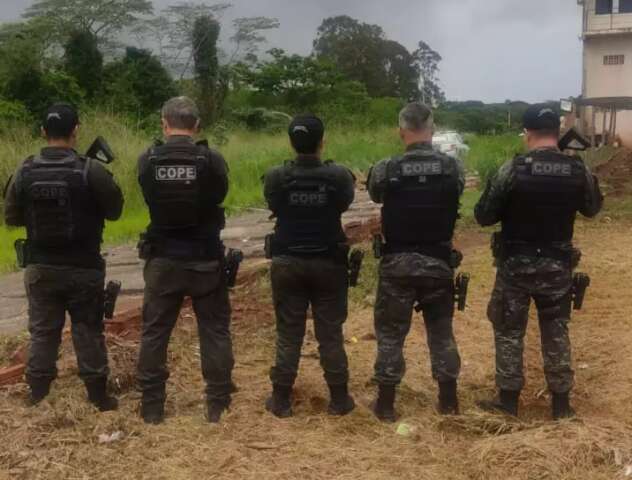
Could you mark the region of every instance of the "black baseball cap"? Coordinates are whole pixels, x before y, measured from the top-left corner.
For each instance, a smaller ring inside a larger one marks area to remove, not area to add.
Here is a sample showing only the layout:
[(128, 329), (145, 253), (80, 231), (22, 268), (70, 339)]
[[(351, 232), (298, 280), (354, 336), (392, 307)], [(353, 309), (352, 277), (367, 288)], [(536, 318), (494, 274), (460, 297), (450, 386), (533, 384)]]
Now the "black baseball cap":
[(559, 130), (561, 126), (560, 115), (550, 104), (537, 104), (529, 107), (525, 113), (523, 120), (523, 125), (526, 130), (538, 131), (545, 130)]
[(324, 124), (321, 119), (311, 114), (300, 115), (295, 117), (290, 124), (288, 133), (292, 144), (298, 153), (307, 154), (312, 154), (317, 152), (319, 146), (324, 138), (325, 128)]
[(69, 138), (75, 129), (79, 124), (79, 117), (77, 111), (72, 105), (64, 103), (58, 103), (51, 106), (46, 112), (43, 119), (42, 127), (49, 138)]

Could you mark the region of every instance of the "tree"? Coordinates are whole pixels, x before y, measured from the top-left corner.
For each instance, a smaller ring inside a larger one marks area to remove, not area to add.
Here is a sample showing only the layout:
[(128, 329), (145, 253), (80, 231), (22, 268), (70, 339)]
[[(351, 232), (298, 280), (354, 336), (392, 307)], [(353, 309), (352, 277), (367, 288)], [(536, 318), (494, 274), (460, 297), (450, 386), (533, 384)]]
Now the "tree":
[(118, 61), (106, 65), (104, 69), (104, 82), (107, 99), (117, 110), (121, 110), (141, 116), (145, 116), (158, 112), (165, 101), (177, 94), (177, 90), (171, 77), (159, 60), (148, 51), (129, 47), (124, 58)]
[(207, 124), (211, 123), (218, 108), (217, 101), (217, 91), (219, 72), (219, 67), (217, 45), (220, 33), (220, 24), (212, 17), (208, 15), (204, 15), (197, 18), (193, 27), (192, 40), (192, 46), (194, 61), (195, 79), (198, 87), (200, 108), (203, 122)]
[(24, 17), (28, 19), (35, 18), (48, 19), (57, 36), (62, 43), (68, 32), (73, 32), (78, 30), (89, 32), (100, 42), (110, 39), (113, 34), (133, 25), (144, 15), (152, 14), (153, 9), (152, 2), (148, 0), (36, 0), (34, 4), (27, 8)]
[(99, 50), (96, 37), (91, 33), (87, 31), (76, 31), (71, 33), (68, 41), (65, 46), (65, 70), (76, 79), (79, 85), (86, 93), (88, 99), (92, 99), (98, 92), (101, 86), (103, 67), (103, 56)]
[(235, 29), (235, 34), (231, 37), (231, 41), (235, 44), (235, 49), (228, 63), (232, 64), (241, 54), (248, 63), (255, 63), (257, 59), (256, 55), (261, 44), (267, 41), (261, 32), (279, 28), (280, 24), (277, 18), (259, 17), (242, 17), (234, 20), (233, 25)]
[(348, 16), (338, 16), (325, 19), (318, 29), (317, 37), (314, 42), (314, 52), (317, 57), (329, 59), (349, 78), (363, 83), (371, 96), (384, 96), (389, 94), (385, 69), (384, 70), (383, 55), (384, 33), (381, 27), (360, 22)]
[(438, 79), (439, 65), (442, 60), (441, 55), (430, 47), (426, 42), (420, 41), (418, 45), (418, 49), (412, 54), (418, 66), (421, 76), (421, 99), (424, 103), (431, 104), (436, 104), (445, 101), (445, 95), (442, 89), (440, 88)]
[(397, 42), (386, 39), (383, 43), (383, 59), (387, 82), (387, 87), (390, 95), (408, 101), (417, 101), (420, 97), (419, 83), (420, 73), (419, 68), (410, 52), (402, 45)]

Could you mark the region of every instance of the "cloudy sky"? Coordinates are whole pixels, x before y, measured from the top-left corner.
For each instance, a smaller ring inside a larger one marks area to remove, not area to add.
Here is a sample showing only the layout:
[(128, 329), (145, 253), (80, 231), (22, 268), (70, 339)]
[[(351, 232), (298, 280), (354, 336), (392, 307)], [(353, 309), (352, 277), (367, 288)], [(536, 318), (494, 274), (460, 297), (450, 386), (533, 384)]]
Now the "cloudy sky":
[[(364, 21), (381, 25), (389, 37), (413, 50), (421, 39), (428, 43), (444, 57), (440, 77), (449, 99), (459, 100), (478, 99), (486, 101), (503, 101), (507, 99), (537, 101), (579, 95), (581, 87), (581, 43), (579, 39), (581, 19), (581, 12), (575, 0), (232, 0), (234, 7), (225, 18), (228, 22), (233, 17), (262, 15), (277, 17), (281, 23), (279, 31), (268, 34), (270, 47), (281, 47), (292, 53), (309, 53), (318, 26), (324, 17), (346, 14)], [(0, 20), (16, 19), (31, 0), (0, 0)], [(153, 0), (158, 9), (178, 0)]]

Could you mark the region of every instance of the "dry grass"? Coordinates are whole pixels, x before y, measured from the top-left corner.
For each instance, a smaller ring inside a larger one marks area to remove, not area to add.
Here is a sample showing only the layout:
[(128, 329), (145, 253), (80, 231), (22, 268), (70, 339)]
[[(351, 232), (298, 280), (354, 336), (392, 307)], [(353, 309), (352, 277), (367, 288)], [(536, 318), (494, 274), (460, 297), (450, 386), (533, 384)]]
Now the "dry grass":
[[(267, 285), (238, 290), (235, 300), (235, 380), (241, 390), (235, 395), (233, 407), (220, 426), (210, 426), (204, 421), (201, 377), (195, 325), (186, 311), (173, 340), (170, 355), (172, 376), (169, 382), (168, 421), (160, 427), (147, 427), (139, 420), (133, 375), (137, 346), (133, 340), (111, 341), (112, 380), (122, 404), (119, 412), (98, 415), (85, 401), (70, 346), (65, 345), (60, 364), (60, 375), (50, 399), (39, 409), (24, 408), (25, 386), (18, 386), (0, 391), (0, 479), (231, 479), (368, 479), (463, 480), (610, 479), (625, 478), (625, 470), (632, 462), (632, 359), (630, 354), (632, 306), (627, 301), (632, 277), (632, 255), (628, 248), (630, 224), (580, 224), (580, 243), (586, 254), (584, 269), (593, 275), (594, 284), (585, 310), (576, 316), (572, 326), (577, 372), (575, 403), (582, 420), (550, 423), (535, 324), (529, 330), (526, 360), (528, 375), (520, 421), (484, 414), (474, 406), (476, 401), (493, 393), (493, 355), (491, 330), (484, 313), (494, 277), (486, 244), (477, 231), (461, 235), (467, 255), (465, 269), (473, 273), (472, 295), (468, 312), (457, 316), (456, 331), (464, 363), (461, 398), (464, 415), (445, 419), (435, 414), (435, 387), (430, 376), (423, 328), (418, 320), (407, 344), (408, 373), (398, 399), (401, 421), (411, 426), (408, 437), (396, 434), (398, 425), (383, 425), (374, 420), (368, 408), (375, 389), (369, 382), (375, 353), (370, 309), (360, 300), (353, 305), (346, 331), (352, 374), (352, 390), (360, 407), (349, 417), (334, 420), (326, 415), (327, 395), (316, 354), (317, 348), (313, 335), (309, 333), (295, 394), (295, 418), (280, 422), (265, 412), (263, 403), (269, 391), (268, 371), (273, 358), (274, 327)], [(122, 439), (109, 444), (99, 444), (99, 435), (122, 432)]]

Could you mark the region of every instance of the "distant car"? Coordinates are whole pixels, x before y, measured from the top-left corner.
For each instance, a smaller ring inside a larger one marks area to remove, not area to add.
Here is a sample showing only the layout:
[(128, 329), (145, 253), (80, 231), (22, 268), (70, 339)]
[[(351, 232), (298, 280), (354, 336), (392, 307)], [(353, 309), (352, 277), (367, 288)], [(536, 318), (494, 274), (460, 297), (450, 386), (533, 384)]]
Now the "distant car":
[(465, 144), (463, 137), (458, 132), (443, 132), (435, 134), (433, 138), (433, 147), (440, 152), (456, 158), (463, 159), (466, 157), (470, 150), (469, 146)]

